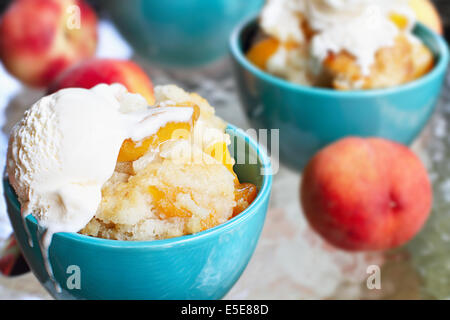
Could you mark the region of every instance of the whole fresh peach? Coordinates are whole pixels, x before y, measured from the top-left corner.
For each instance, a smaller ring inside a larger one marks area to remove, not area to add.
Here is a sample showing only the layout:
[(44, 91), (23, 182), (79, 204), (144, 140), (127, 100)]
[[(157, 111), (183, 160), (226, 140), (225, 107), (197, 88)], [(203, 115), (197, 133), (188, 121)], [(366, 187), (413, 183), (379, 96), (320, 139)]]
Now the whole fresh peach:
[(443, 25), (442, 20), (437, 9), (431, 0), (409, 0), (409, 4), (414, 11), (416, 15), (417, 20), (424, 24), (439, 34), (443, 34)]
[(92, 8), (82, 0), (14, 0), (0, 20), (0, 57), (4, 65), (9, 72), (27, 85), (37, 87), (45, 87), (62, 71), (75, 62), (90, 57), (95, 53), (97, 42), (97, 17)]
[(417, 156), (409, 149), (401, 144), (378, 138), (360, 138), (350, 137), (341, 140), (323, 149), (314, 156), (305, 168), (301, 188), (301, 200), (304, 212), (309, 223), (323, 238), (336, 247), (347, 250), (379, 250), (397, 247), (409, 241), (422, 227), (430, 213), (432, 204), (432, 190), (426, 170)]
[(64, 88), (77, 87), (89, 89), (100, 83), (105, 83), (109, 84), (116, 83), (121, 83), (131, 92), (141, 94), (151, 106), (154, 102), (153, 85), (151, 80), (147, 75), (138, 65), (131, 61), (126, 60), (108, 59), (99, 59), (95, 58), (80, 62), (62, 73), (49, 87), (49, 94)]

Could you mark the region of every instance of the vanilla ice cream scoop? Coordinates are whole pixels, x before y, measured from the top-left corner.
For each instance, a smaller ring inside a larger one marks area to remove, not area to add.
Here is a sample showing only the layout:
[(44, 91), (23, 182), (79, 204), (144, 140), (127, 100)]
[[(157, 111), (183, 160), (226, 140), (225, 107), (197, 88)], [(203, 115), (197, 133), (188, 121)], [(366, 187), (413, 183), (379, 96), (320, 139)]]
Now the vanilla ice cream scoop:
[(164, 106), (148, 107), (144, 99), (139, 95), (128, 93), (124, 87), (118, 84), (110, 85), (101, 84), (89, 90), (77, 88), (64, 89), (39, 100), (26, 112), (23, 118), (13, 129), (9, 143), (7, 169), (10, 182), (17, 194), (22, 207), (23, 217), (31, 213), (46, 230), (46, 237), (49, 242), (54, 232), (78, 232), (93, 218), (100, 203), (102, 186), (113, 174), (121, 145), (128, 138), (138, 141), (155, 133), (169, 122), (188, 122), (193, 115), (193, 107), (168, 107)]

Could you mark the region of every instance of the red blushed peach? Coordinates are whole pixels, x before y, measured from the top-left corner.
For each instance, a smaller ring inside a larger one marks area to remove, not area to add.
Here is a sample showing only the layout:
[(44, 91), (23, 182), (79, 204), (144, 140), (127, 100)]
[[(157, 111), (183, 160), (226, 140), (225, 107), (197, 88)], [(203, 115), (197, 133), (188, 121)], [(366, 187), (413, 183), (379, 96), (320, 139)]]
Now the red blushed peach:
[(109, 84), (116, 83), (122, 83), (130, 92), (141, 94), (151, 106), (155, 101), (153, 91), (153, 86), (152, 82), (145, 72), (135, 63), (127, 60), (105, 59), (89, 59), (75, 65), (62, 73), (51, 85), (49, 89), (49, 94), (64, 88), (77, 87), (89, 89), (100, 83), (105, 83)]
[(92, 56), (95, 52), (97, 43), (97, 18), (95, 12), (82, 0), (14, 0), (0, 20), (0, 57), (7, 70), (25, 84), (36, 87), (45, 87), (62, 71), (73, 63)]
[(343, 139), (325, 148), (315, 155), (305, 168), (301, 188), (301, 201), (305, 215), (311, 226), (327, 241), (337, 247), (348, 250), (379, 250), (397, 247), (409, 241), (421, 228), (429, 215), (432, 204), (432, 190), (426, 169), (416, 155), (406, 147), (397, 143), (377, 138), (364, 139), (351, 137)]

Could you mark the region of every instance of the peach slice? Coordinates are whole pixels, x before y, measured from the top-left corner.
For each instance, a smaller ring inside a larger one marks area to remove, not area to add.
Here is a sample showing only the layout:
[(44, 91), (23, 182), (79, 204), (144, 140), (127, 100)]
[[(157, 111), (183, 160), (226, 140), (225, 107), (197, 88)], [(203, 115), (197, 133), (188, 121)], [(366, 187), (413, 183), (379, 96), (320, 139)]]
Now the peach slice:
[(267, 38), (253, 45), (247, 53), (247, 58), (254, 64), (259, 68), (265, 70), (267, 62), (270, 58), (278, 49), (280, 45), (279, 41), (273, 38)]
[(180, 138), (181, 132), (186, 133), (191, 131), (200, 114), (200, 110), (198, 106), (194, 105), (180, 105), (177, 107), (190, 107), (195, 108), (190, 122), (172, 122), (159, 129), (157, 133), (142, 140), (137, 142), (130, 139), (125, 140), (122, 145), (117, 160), (119, 162), (125, 162), (134, 161), (140, 158), (148, 151), (150, 147), (157, 148), (162, 143), (171, 139), (176, 135)]
[(257, 195), (257, 188), (254, 184), (248, 183), (244, 183), (240, 184), (240, 183), (235, 185), (235, 197), (236, 205), (233, 210), (233, 217), (237, 215), (243, 211), (253, 202)]
[(280, 43), (277, 39), (273, 38), (267, 38), (258, 42), (252, 46), (249, 50), (246, 55), (249, 60), (259, 68), (266, 71), (266, 66), (268, 61), (276, 52), (280, 46), (284, 47), (287, 51), (293, 50), (299, 48), (299, 44), (291, 41)]
[(164, 191), (154, 186), (150, 186), (148, 189), (152, 197), (154, 205), (157, 210), (157, 212), (161, 215), (160, 218), (167, 218), (176, 217), (185, 218), (193, 216), (191, 213), (176, 206), (174, 204), (177, 192), (172, 192)]
[(400, 30), (404, 30), (407, 28), (409, 21), (407, 17), (403, 15), (397, 13), (394, 13), (390, 14), (390, 19)]
[[(164, 191), (154, 186), (150, 186), (148, 190), (152, 197), (154, 205), (161, 218), (171, 218), (175, 217), (182, 218), (188, 218), (192, 216), (192, 213), (174, 205), (176, 196), (182, 190), (166, 190)], [(235, 195), (236, 205), (233, 209), (232, 217), (234, 217), (243, 211), (253, 202), (257, 195), (257, 187), (250, 183), (243, 183), (241, 184), (237, 183), (235, 187)], [(214, 226), (218, 225), (215, 216), (212, 212), (209, 216), (201, 221), (203, 231)]]
[(208, 148), (206, 152), (212, 157), (220, 162), (234, 175), (235, 179), (235, 197), (236, 205), (233, 210), (232, 218), (237, 215), (246, 209), (253, 201), (256, 197), (257, 193), (257, 188), (254, 184), (248, 183), (240, 183), (238, 178), (236, 174), (233, 169), (233, 164), (231, 156), (229, 151), (225, 142), (216, 142), (212, 147)]
[(233, 162), (229, 151), (225, 142), (221, 141), (217, 142), (211, 146), (206, 149), (206, 153), (215, 159), (223, 164), (236, 178), (237, 180), (237, 177), (233, 170)]

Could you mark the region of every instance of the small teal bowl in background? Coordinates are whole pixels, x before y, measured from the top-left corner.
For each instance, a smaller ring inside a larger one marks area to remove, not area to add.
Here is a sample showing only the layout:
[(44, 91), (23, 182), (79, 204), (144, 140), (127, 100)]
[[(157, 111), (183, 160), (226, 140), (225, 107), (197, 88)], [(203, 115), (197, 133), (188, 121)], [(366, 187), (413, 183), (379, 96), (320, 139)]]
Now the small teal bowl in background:
[[(5, 195), (9, 217), (22, 252), (31, 269), (50, 294), (57, 299), (220, 299), (228, 292), (243, 272), (253, 253), (263, 227), (270, 196), (272, 181), (270, 161), (260, 146), (240, 129), (231, 126), (227, 129), (232, 141), (231, 152), (235, 158), (239, 155), (238, 159), (256, 159), (257, 161), (246, 161), (246, 164), (236, 164), (234, 168), (241, 181), (255, 183), (259, 191), (255, 200), (245, 211), (221, 225), (199, 233), (165, 240), (145, 241), (122, 241), (101, 239), (74, 233), (55, 233), (48, 251), (55, 278), (63, 292), (58, 293), (47, 272), (37, 240), (42, 235), (32, 214), (25, 218), (34, 246), (29, 245), (27, 235), (20, 212), (20, 206), (14, 191), (5, 178), (4, 183)], [(80, 290), (71, 286), (77, 282), (72, 277), (78, 269), (80, 276)]]
[(414, 32), (432, 51), (436, 60), (434, 68), (427, 74), (419, 79), (401, 86), (378, 90), (344, 91), (302, 86), (292, 83), (263, 71), (247, 60), (245, 54), (258, 31), (257, 18), (252, 18), (236, 28), (230, 39), (230, 45), (238, 91), (244, 110), (252, 126), (258, 129), (279, 129), (279, 147), (280, 159), (282, 163), (300, 172), (311, 157), (323, 147), (345, 136), (376, 136), (396, 141), (408, 145), (415, 139), (424, 127), (436, 106), (445, 76), (449, 60), (449, 49), (443, 38), (421, 24), (417, 25)]
[(136, 0), (118, 1), (102, 0), (101, 5), (110, 15), (115, 24), (126, 39), (141, 56), (151, 62), (174, 67), (196, 67), (212, 62), (226, 55), (228, 40), (233, 28), (242, 20), (257, 13), (263, 5), (264, 0), (180, 0), (160, 1)]

